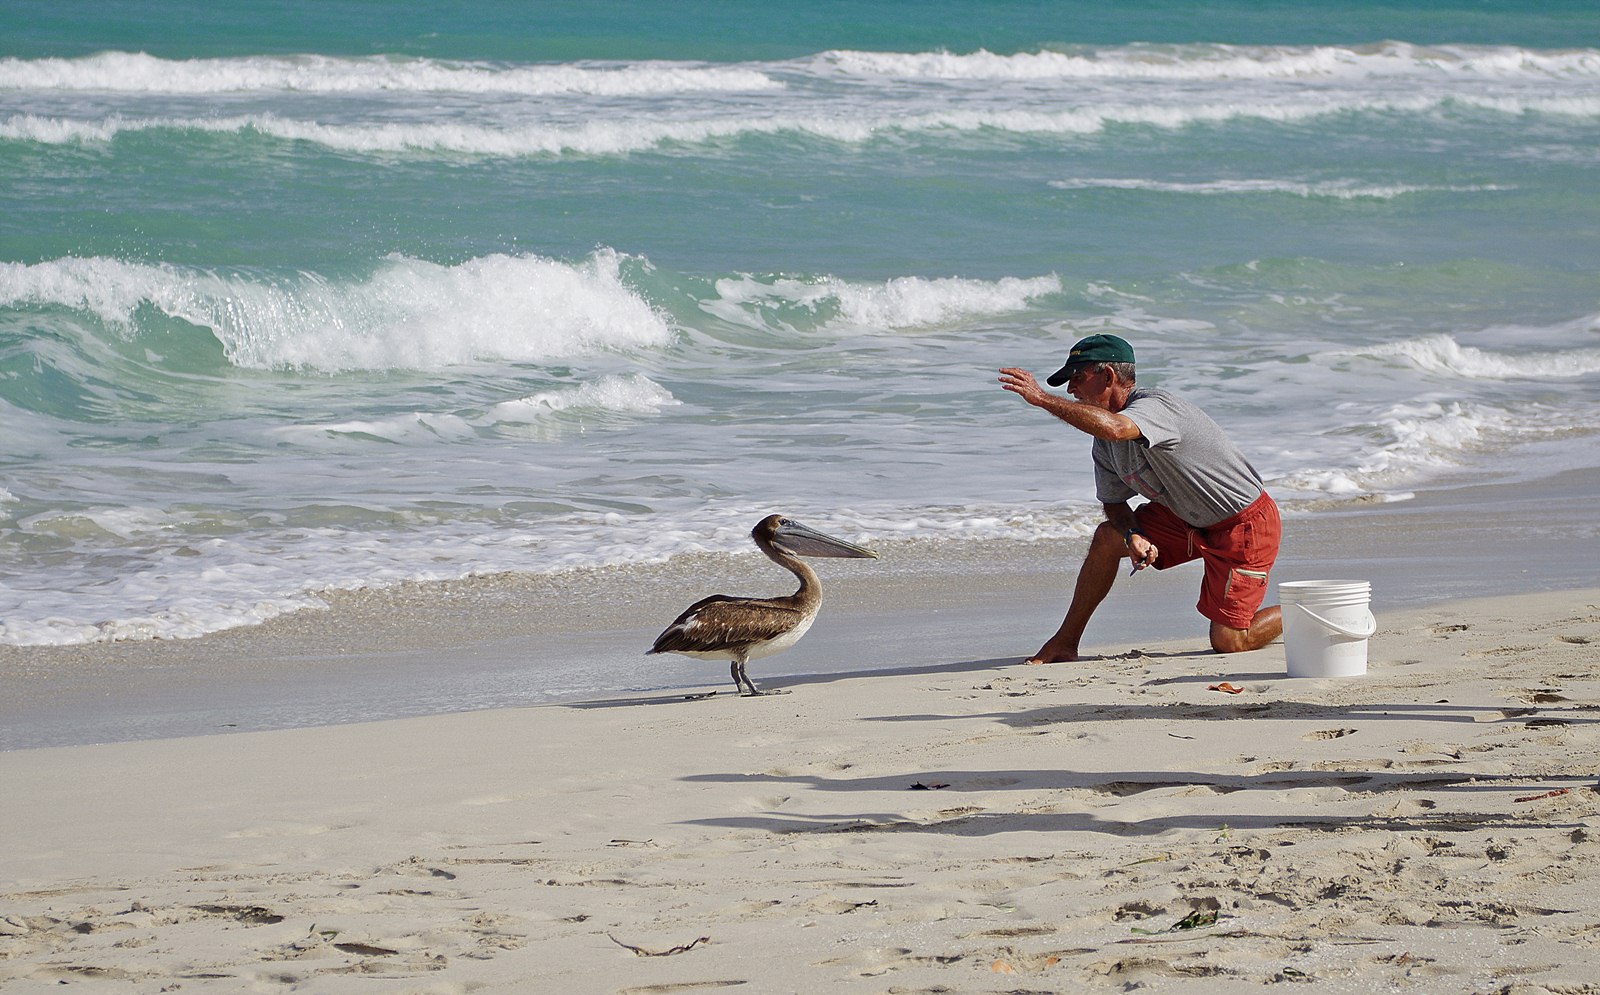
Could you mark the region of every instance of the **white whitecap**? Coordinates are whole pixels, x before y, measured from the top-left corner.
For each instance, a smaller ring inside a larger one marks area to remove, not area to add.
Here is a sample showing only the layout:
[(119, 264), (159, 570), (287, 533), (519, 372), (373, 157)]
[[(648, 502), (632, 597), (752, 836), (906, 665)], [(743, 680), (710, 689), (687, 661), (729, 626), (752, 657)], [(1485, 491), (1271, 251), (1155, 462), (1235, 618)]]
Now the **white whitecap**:
[(106, 143), (125, 133), (155, 131), (263, 135), (290, 142), (307, 142), (354, 155), (468, 155), (506, 158), (577, 155), (615, 155), (765, 135), (792, 135), (858, 145), (886, 135), (936, 136), (990, 131), (1013, 134), (1060, 135), (1095, 134), (1113, 125), (1137, 125), (1169, 129), (1243, 119), (1292, 124), (1341, 113), (1427, 114), (1465, 106), (1516, 116), (1531, 112), (1600, 116), (1600, 97), (1475, 97), (1450, 93), (1408, 93), (1392, 96), (1334, 92), (1243, 100), (1218, 99), (1195, 102), (1098, 103), (1042, 109), (985, 107), (905, 113), (864, 114), (854, 109), (793, 113), (733, 109), (714, 116), (671, 120), (651, 115), (598, 118), (581, 123), (482, 124), (464, 120), (392, 122), (323, 123), (264, 113), (224, 117), (115, 117), (87, 121), (16, 114), (0, 122), (0, 139), (56, 144)]
[(1534, 350), (1496, 351), (1461, 345), (1452, 335), (1441, 334), (1335, 353), (1329, 355), (1364, 356), (1399, 361), (1420, 370), (1472, 379), (1507, 379), (1528, 377), (1549, 378), (1573, 378), (1600, 372), (1600, 348), (1584, 348), (1565, 350)]
[(953, 277), (942, 278), (900, 277), (881, 283), (859, 283), (828, 276), (816, 279), (739, 277), (717, 280), (717, 298), (702, 302), (702, 308), (727, 320), (769, 328), (783, 323), (772, 316), (793, 307), (822, 318), (822, 326), (891, 329), (923, 328), (1024, 310), (1033, 299), (1062, 291), (1060, 278), (1054, 274), (1030, 278), (1007, 277), (992, 281)]
[(572, 387), (540, 392), (510, 401), (501, 402), (488, 409), (487, 418), (491, 423), (537, 423), (558, 415), (590, 413), (603, 414), (654, 414), (666, 406), (680, 404), (668, 390), (642, 374), (610, 375)]
[(1600, 51), (1591, 48), (1554, 51), (1504, 46), (1419, 46), (1398, 41), (1361, 46), (1317, 46), (1137, 43), (1123, 46), (999, 54), (980, 49), (969, 53), (938, 51), (908, 53), (840, 50), (822, 53), (813, 59), (818, 71), (854, 76), (939, 80), (1172, 80), (1193, 81), (1254, 79), (1417, 78), (1567, 79), (1600, 76)]
[(0, 59), (0, 89), (27, 91), (87, 91), (120, 93), (221, 94), (283, 91), (311, 93), (415, 92), (523, 95), (649, 96), (676, 93), (780, 90), (784, 84), (757, 68), (682, 62), (512, 64), (387, 56), (344, 56), (310, 55), (167, 59), (143, 53), (105, 52), (79, 58)]
[(1344, 200), (1376, 199), (1388, 200), (1419, 193), (1471, 193), (1505, 191), (1515, 188), (1495, 184), (1460, 185), (1373, 184), (1350, 180), (1335, 180), (1312, 182), (1266, 179), (1234, 179), (1190, 182), (1164, 181), (1136, 178), (1080, 178), (1050, 181), (1047, 185), (1055, 189), (1072, 190), (1111, 189), (1212, 196), (1272, 194), (1283, 194), (1310, 199), (1321, 198)]

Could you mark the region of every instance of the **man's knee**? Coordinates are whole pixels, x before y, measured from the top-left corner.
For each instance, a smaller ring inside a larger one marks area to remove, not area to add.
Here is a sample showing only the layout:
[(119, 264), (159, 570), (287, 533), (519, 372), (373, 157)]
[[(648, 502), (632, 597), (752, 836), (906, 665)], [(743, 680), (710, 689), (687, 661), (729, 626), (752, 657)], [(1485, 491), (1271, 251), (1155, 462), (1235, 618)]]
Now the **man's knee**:
[(1213, 650), (1218, 653), (1223, 654), (1242, 652), (1256, 648), (1250, 644), (1250, 633), (1248, 629), (1237, 629), (1213, 621), (1210, 628), (1210, 643)]
[(1213, 651), (1222, 654), (1245, 652), (1261, 648), (1270, 643), (1279, 633), (1269, 625), (1260, 624), (1260, 618), (1247, 629), (1233, 628), (1218, 622), (1212, 622), (1210, 629), (1210, 641)]
[(1124, 546), (1123, 534), (1119, 528), (1109, 521), (1102, 521), (1098, 525), (1092, 538), (1093, 543), (1109, 543), (1120, 547)]
[(1282, 633), (1281, 613), (1277, 605), (1257, 612), (1249, 628), (1234, 628), (1213, 620), (1210, 627), (1210, 640), (1213, 650), (1218, 653), (1232, 653), (1250, 651), (1262, 648), (1277, 639)]

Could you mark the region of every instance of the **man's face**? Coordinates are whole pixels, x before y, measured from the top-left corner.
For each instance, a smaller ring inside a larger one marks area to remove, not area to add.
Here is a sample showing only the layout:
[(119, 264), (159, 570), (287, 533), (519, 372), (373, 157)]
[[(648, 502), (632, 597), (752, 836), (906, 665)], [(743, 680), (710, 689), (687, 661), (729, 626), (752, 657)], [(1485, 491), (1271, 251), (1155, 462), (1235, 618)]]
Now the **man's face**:
[(1069, 378), (1066, 385), (1068, 390), (1078, 401), (1111, 411), (1111, 397), (1114, 378), (1103, 364), (1096, 363), (1082, 368), (1074, 372)]

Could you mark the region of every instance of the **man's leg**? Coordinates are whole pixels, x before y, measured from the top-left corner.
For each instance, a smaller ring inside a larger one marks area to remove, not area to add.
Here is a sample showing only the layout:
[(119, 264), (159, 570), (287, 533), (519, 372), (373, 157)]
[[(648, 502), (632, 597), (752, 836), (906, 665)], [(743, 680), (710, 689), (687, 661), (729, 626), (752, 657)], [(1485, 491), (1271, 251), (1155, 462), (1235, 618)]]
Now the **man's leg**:
[[(1276, 639), (1283, 633), (1280, 606), (1261, 607), (1267, 592), (1269, 574), (1277, 556), (1281, 534), (1281, 522), (1277, 506), (1265, 492), (1252, 505), (1229, 522), (1206, 530), (1205, 571), (1198, 610), (1210, 620), (1210, 644), (1218, 654), (1258, 650)], [(1248, 619), (1248, 626), (1237, 626)]]
[(1075, 661), (1078, 657), (1079, 643), (1092, 614), (1109, 593), (1126, 554), (1124, 541), (1118, 529), (1107, 520), (1097, 527), (1077, 578), (1072, 599), (1065, 617), (1057, 632), (1026, 663), (1039, 664)]
[(1213, 621), (1210, 626), (1210, 642), (1214, 651), (1224, 654), (1254, 650), (1266, 646), (1281, 635), (1282, 627), (1280, 606), (1271, 606), (1256, 613), (1249, 628), (1243, 629), (1229, 627), (1219, 622)]

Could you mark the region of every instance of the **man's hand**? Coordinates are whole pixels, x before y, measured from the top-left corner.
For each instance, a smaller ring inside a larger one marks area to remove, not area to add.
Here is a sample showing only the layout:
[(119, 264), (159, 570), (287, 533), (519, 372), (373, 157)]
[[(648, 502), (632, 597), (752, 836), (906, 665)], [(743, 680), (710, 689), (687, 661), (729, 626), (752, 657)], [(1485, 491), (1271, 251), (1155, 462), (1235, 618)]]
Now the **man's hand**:
[(1141, 533), (1135, 532), (1129, 536), (1127, 544), (1132, 568), (1130, 574), (1155, 563), (1159, 555), (1159, 548)]
[(1004, 389), (1017, 394), (1030, 404), (1037, 406), (1043, 406), (1047, 399), (1054, 396), (1045, 391), (1030, 372), (1019, 368), (1001, 368), (999, 380)]

